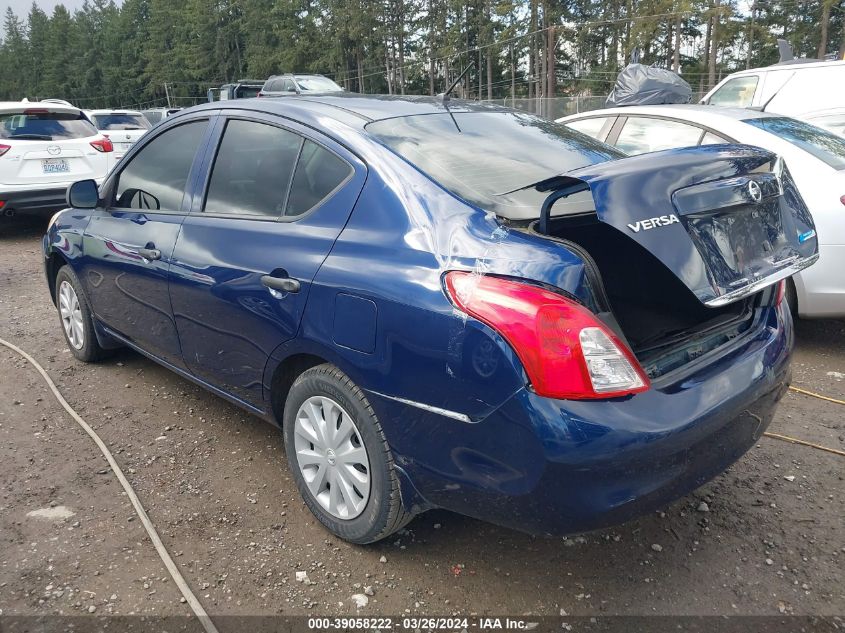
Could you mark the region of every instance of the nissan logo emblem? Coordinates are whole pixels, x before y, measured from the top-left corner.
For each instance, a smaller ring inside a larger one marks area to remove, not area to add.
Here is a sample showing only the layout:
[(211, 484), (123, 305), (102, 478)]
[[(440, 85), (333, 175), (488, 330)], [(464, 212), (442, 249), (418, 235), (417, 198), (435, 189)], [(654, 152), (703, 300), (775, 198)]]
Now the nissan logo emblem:
[(61, 154), (61, 150), (62, 151), (60, 147), (56, 145), (52, 145), (47, 147), (47, 152), (51, 155), (55, 156)]
[(748, 184), (748, 192), (752, 200), (756, 203), (760, 202), (763, 196), (762, 191), (758, 183), (754, 181), (750, 181)]

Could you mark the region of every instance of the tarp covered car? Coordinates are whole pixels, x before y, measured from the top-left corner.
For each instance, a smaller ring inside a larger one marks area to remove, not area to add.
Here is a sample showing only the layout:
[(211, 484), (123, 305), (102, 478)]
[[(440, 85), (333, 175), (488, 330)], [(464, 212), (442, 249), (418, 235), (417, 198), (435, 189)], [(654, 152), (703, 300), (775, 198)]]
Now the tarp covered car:
[(670, 70), (634, 63), (627, 66), (618, 76), (614, 86), (606, 101), (606, 106), (650, 105), (688, 103), (692, 93), (690, 85), (678, 75)]

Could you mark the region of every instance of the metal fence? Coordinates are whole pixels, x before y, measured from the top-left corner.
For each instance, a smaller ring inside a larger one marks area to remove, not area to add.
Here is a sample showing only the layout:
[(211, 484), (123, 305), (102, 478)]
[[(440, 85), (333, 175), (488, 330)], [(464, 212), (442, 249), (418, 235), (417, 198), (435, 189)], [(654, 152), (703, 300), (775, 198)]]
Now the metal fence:
[[(574, 96), (570, 97), (538, 98), (508, 98), (488, 100), (483, 101), (541, 115), (551, 119), (555, 119), (574, 114), (600, 109), (605, 107), (606, 96)], [(697, 103), (706, 93), (693, 92), (690, 103)]]

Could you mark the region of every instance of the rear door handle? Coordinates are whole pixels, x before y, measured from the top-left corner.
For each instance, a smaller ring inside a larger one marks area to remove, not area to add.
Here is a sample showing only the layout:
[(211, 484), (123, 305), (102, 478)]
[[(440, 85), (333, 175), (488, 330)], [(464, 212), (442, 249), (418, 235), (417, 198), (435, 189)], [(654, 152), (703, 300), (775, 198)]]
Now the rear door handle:
[(161, 259), (161, 251), (157, 249), (153, 248), (139, 248), (137, 252), (143, 259), (151, 261)]
[(270, 275), (262, 275), (261, 280), (262, 284), (272, 290), (288, 293), (296, 293), (300, 291), (301, 286), (298, 280), (288, 277), (277, 277)]

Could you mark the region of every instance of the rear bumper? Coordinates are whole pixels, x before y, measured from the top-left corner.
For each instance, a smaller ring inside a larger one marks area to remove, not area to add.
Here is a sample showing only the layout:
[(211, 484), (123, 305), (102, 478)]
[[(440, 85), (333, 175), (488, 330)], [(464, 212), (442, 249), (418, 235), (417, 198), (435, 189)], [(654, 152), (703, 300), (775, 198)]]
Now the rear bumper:
[(67, 206), (66, 199), (67, 186), (40, 189), (24, 190), (4, 189), (0, 186), (0, 199), (5, 203), (0, 211), (0, 215), (11, 215), (15, 214), (26, 215), (47, 215), (55, 212)]
[[(727, 468), (753, 446), (767, 428), (790, 380), (789, 362), (793, 341), (791, 318), (785, 305), (767, 311), (766, 322), (696, 371), (670, 384), (654, 384), (649, 391), (623, 399), (603, 401), (564, 401), (542, 398), (524, 388), (480, 423), (464, 423), (421, 411), (384, 412), (403, 422), (402, 428), (390, 427), (388, 439), (397, 454), (396, 459), (422, 498), (414, 503), (420, 507), (437, 506), (531, 533), (574, 533), (620, 523), (660, 507), (692, 491)], [(397, 406), (381, 399), (376, 408)]]

